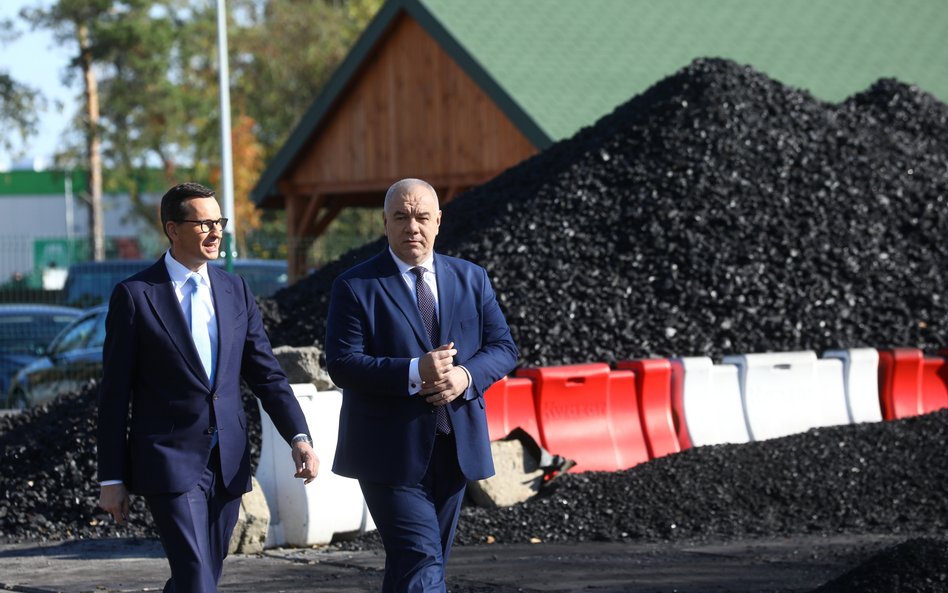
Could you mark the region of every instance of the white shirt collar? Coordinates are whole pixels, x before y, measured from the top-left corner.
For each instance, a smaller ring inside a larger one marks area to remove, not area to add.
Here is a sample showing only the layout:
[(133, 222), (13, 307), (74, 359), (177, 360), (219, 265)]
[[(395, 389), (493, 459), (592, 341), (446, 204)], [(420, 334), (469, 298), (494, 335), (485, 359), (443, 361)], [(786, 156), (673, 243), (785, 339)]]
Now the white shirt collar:
[[(164, 261), (170, 277), (176, 288), (180, 288), (187, 282), (189, 277), (193, 272), (175, 259), (171, 254), (170, 248), (165, 254)], [(210, 280), (206, 262), (195, 272), (200, 275), (207, 286), (210, 286)]]
[(425, 260), (419, 264), (415, 265), (408, 264), (399, 258), (389, 245), (389, 251), (394, 260), (399, 272), (403, 275), (411, 273), (411, 269), (419, 266), (424, 268), (429, 273), (434, 273), (433, 259), (433, 253)]

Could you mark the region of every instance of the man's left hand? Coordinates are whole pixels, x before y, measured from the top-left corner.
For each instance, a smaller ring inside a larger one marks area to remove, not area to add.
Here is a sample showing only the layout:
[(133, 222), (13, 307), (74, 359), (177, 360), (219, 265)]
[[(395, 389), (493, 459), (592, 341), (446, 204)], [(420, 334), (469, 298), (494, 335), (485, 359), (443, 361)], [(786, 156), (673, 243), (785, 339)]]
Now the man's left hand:
[(295, 477), (304, 479), (304, 484), (308, 484), (314, 480), (318, 473), (320, 462), (313, 449), (306, 441), (299, 441), (292, 444), (292, 456), (296, 469)]
[(438, 381), (429, 383), (423, 383), (420, 394), (426, 398), (426, 402), (435, 406), (444, 406), (463, 394), (467, 389), (469, 385), (468, 375), (463, 368), (457, 366), (452, 368), (444, 378)]

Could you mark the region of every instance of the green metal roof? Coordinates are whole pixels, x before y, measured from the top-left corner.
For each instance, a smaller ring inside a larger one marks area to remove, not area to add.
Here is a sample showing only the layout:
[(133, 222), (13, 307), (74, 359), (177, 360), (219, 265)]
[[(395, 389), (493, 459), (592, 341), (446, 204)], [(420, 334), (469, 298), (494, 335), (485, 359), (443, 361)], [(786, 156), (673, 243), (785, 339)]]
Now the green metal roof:
[[(63, 195), (65, 191), (65, 184), (66, 174), (62, 171), (52, 171), (15, 170), (11, 171), (0, 172), (0, 197), (13, 196)], [(71, 174), (73, 192), (78, 193), (86, 187), (86, 171), (74, 170)]]
[(252, 195), (257, 203), (274, 192), (276, 183), (392, 20), (403, 10), (420, 23), (485, 91), (539, 149), (576, 132), (698, 57), (721, 57), (748, 64), (782, 83), (807, 90), (820, 99), (837, 102), (861, 91), (880, 78), (891, 77), (918, 86), (948, 103), (948, 4), (943, 0), (388, 0), (259, 181)]
[[(22, 170), (0, 171), (0, 197), (51, 195), (64, 195), (66, 172), (62, 170), (36, 170)], [(135, 182), (140, 192), (155, 193), (164, 193), (171, 185), (162, 169), (148, 169), (136, 172)], [(103, 172), (103, 191), (108, 194), (125, 193), (128, 189), (125, 184), (130, 183), (127, 178), (118, 179), (108, 170)], [(87, 171), (78, 169), (71, 171), (72, 190), (76, 195), (87, 190)], [(183, 168), (178, 170), (179, 174), (184, 175), (190, 171)]]

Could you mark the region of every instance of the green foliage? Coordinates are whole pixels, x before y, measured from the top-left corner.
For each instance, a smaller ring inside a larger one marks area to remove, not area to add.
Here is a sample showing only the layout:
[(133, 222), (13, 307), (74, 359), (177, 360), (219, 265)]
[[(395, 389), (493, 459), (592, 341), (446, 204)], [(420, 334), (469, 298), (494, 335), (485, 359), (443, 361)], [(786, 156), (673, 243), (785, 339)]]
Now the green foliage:
[(381, 0), (351, 0), (347, 2), (324, 0), (235, 0), (234, 12), (244, 18), (231, 32), (233, 41), (231, 66), (235, 84), (233, 98), (235, 111), (247, 114), (258, 123), (257, 135), (269, 160), (280, 147), (381, 4)]
[[(22, 11), (21, 16), (35, 28), (49, 29), (64, 46), (76, 48), (74, 66), (81, 64), (77, 33), (79, 26), (86, 27), (99, 84), (103, 164), (108, 173), (106, 191), (129, 193), (134, 212), (150, 221), (155, 221), (155, 205), (145, 198), (143, 180), (155, 177), (149, 172), (157, 166), (167, 181), (166, 186), (183, 180), (181, 168), (187, 168), (187, 178), (213, 185), (219, 179), (220, 143), (216, 0), (56, 0), (52, 4), (36, 0), (38, 7)], [(235, 140), (235, 155), (248, 155), (237, 166), (255, 169), (273, 157), (379, 7), (383, 0), (230, 0), (227, 4), (232, 121), (250, 122), (252, 137)], [(274, 247), (274, 237), (286, 237), (281, 215), (266, 215), (261, 223), (243, 209), (238, 215), (238, 229), (260, 227), (242, 238), (245, 249), (255, 255), (285, 257), (286, 245)], [(314, 248), (319, 260), (339, 250), (332, 248), (379, 235), (360, 222), (367, 213), (346, 213), (329, 228), (338, 237), (329, 244), (323, 239)], [(60, 164), (79, 161), (85, 153), (85, 138), (79, 134), (60, 154)], [(14, 114), (31, 113), (31, 106), (23, 100), (10, 104)], [(9, 120), (28, 129), (29, 118)], [(77, 130), (83, 127), (81, 108), (77, 108)], [(238, 191), (250, 191), (245, 179)], [(241, 194), (235, 201), (250, 199)], [(72, 67), (72, 77), (81, 70)], [(253, 170), (254, 179), (263, 171)]]
[[(310, 265), (317, 269), (341, 256), (350, 250), (375, 240), (384, 234), (380, 209), (353, 208), (345, 210), (331, 223), (324, 234), (307, 246), (307, 260)], [(263, 213), (261, 227), (249, 235), (245, 249), (239, 255), (243, 257), (270, 259), (287, 259), (290, 246), (287, 242), (285, 210), (268, 210)]]
[[(0, 71), (0, 147), (11, 151), (15, 146), (14, 138), (18, 136), (24, 142), (35, 132), (38, 121), (37, 111), (44, 103), (37, 90), (22, 84), (15, 80), (5, 71)], [(0, 44), (15, 39), (16, 35), (12, 22), (8, 20), (0, 21)]]
[(314, 242), (309, 251), (308, 258), (317, 269), (336, 259), (350, 250), (375, 240), (384, 234), (382, 219), (381, 208), (351, 208), (343, 210), (335, 220), (330, 224), (325, 233)]
[(6, 149), (14, 149), (14, 138), (18, 136), (23, 142), (35, 131), (38, 120), (36, 114), (39, 105), (40, 99), (36, 90), (21, 84), (16, 81), (5, 72), (0, 72), (0, 146)]

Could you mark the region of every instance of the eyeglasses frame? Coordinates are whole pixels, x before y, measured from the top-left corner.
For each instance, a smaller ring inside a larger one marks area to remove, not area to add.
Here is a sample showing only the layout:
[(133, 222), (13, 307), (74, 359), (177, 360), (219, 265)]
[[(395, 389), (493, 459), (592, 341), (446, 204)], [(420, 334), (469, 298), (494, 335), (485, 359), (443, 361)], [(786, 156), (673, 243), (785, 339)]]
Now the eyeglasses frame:
[(203, 233), (210, 233), (213, 227), (219, 227), (222, 232), (225, 229), (229, 219), (225, 217), (222, 217), (216, 220), (207, 219), (205, 220), (192, 220), (184, 219), (173, 221), (177, 223), (182, 223), (186, 222), (190, 223), (199, 224)]

